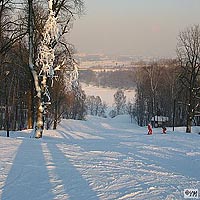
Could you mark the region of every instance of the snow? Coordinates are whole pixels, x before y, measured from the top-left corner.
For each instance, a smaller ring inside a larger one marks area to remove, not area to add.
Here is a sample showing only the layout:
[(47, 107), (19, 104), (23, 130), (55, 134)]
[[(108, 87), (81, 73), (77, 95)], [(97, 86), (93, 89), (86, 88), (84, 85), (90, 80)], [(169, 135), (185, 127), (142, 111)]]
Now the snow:
[[(117, 89), (106, 87), (99, 87), (91, 85), (88, 85), (84, 83), (81, 84), (81, 85), (87, 96), (100, 96), (100, 97), (104, 103), (105, 102), (109, 107), (113, 106), (114, 102), (114, 95), (117, 91)], [(130, 101), (133, 102), (135, 97), (136, 92), (135, 91), (134, 89), (130, 89), (128, 90), (124, 90), (124, 93), (126, 97), (126, 102)]]
[(57, 130), (46, 130), (42, 139), (38, 139), (30, 138), (32, 130), (19, 132), (10, 132), (11, 138), (6, 138), (6, 132), (0, 132), (0, 199), (5, 200), (49, 200), (53, 199), (68, 200), (107, 200), (112, 199), (127, 200), (161, 200), (184, 199), (184, 189), (200, 189), (200, 152), (199, 139), (200, 135), (196, 133), (199, 127), (193, 129), (194, 133), (190, 134), (184, 133), (185, 128), (175, 128), (175, 133), (168, 127), (166, 135), (161, 134), (161, 129), (153, 129), (153, 135), (147, 135), (147, 127), (139, 127), (134, 123), (130, 123), (129, 116), (118, 116), (113, 119), (88, 116), (86, 121), (63, 120)]

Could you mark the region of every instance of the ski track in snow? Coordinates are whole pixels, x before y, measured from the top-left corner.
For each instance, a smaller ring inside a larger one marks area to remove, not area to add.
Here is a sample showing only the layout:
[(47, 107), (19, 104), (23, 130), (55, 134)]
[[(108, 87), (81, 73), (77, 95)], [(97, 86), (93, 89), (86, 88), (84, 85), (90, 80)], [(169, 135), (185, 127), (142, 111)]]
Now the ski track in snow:
[[(200, 189), (200, 156), (199, 135), (195, 134), (187, 134), (177, 131), (173, 133), (169, 128), (167, 136), (160, 134), (161, 130), (155, 128), (153, 136), (146, 136), (146, 128), (141, 128), (134, 124), (130, 124), (124, 115), (115, 119), (105, 119), (94, 117), (88, 117), (88, 121), (63, 120), (57, 130), (52, 130), (46, 131), (42, 139), (37, 140), (32, 138), (28, 138), (30, 134), (25, 132), (11, 133), (11, 138), (0, 137), (0, 199), (5, 200), (48, 200), (52, 199), (67, 200), (110, 200), (114, 199), (123, 200), (162, 200), (183, 199), (183, 191), (187, 188)], [(5, 132), (1, 132), (0, 135), (5, 135)]]

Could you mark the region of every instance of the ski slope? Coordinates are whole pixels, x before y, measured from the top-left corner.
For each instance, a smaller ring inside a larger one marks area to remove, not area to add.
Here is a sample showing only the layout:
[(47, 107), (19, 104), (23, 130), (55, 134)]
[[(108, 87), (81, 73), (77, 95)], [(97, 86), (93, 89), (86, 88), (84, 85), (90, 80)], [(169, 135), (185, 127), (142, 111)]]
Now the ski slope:
[(113, 119), (106, 119), (89, 116), (86, 121), (63, 120), (57, 130), (52, 130), (46, 131), (42, 139), (38, 139), (30, 138), (30, 131), (16, 132), (11, 132), (11, 138), (5, 138), (6, 132), (0, 132), (0, 200), (7, 200), (95, 200), (162, 200), (166, 199), (171, 200), (175, 200), (184, 199), (184, 189), (200, 189), (200, 150), (198, 128), (192, 130), (197, 133), (189, 134), (184, 133), (184, 128), (177, 128), (174, 133), (168, 129), (167, 134), (162, 136), (160, 129), (153, 129), (154, 133), (150, 136), (146, 135), (147, 132), (146, 127), (139, 127), (135, 124), (130, 124), (128, 116), (119, 116)]

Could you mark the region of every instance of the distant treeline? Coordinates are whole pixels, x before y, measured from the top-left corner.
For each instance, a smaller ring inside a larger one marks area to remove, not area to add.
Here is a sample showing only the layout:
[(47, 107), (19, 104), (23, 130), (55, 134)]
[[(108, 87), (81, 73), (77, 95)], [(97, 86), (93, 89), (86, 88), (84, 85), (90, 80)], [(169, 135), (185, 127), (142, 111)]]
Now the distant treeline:
[(81, 70), (80, 73), (80, 81), (86, 83), (86, 84), (90, 84), (98, 86), (116, 88), (122, 88), (127, 89), (132, 88), (136, 86), (135, 75), (136, 68), (132, 68), (129, 70), (123, 70), (109, 71), (105, 71), (107, 70), (97, 72), (89, 69), (87, 70)]

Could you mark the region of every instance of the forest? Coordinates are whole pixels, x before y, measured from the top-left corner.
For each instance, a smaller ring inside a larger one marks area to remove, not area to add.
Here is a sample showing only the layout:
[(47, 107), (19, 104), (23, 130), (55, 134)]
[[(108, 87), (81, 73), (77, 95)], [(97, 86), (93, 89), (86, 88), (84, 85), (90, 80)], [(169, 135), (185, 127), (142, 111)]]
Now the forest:
[(86, 70), (80, 70), (80, 81), (86, 83), (86, 84), (90, 84), (98, 86), (114, 88), (119, 88), (128, 89), (133, 88), (136, 86), (135, 81), (135, 74), (136, 68), (132, 68), (129, 70), (122, 70), (124, 69), (110, 71), (102, 70), (103, 71), (96, 72), (90, 69)]
[(76, 61), (73, 57), (74, 49), (73, 45), (67, 41), (66, 36), (71, 28), (76, 16), (82, 15), (83, 3), (81, 0), (61, 1), (42, 1), (24, 0), (20, 1), (6, 0), (1, 0), (0, 3), (0, 96), (0, 128), (7, 130), (7, 136), (9, 136), (9, 130), (19, 130), (27, 128), (39, 129), (37, 137), (42, 137), (42, 130), (51, 126), (56, 127), (63, 113), (70, 118), (79, 119), (83, 118), (83, 108), (82, 103), (85, 99), (85, 95), (79, 84), (78, 77), (78, 73)]

